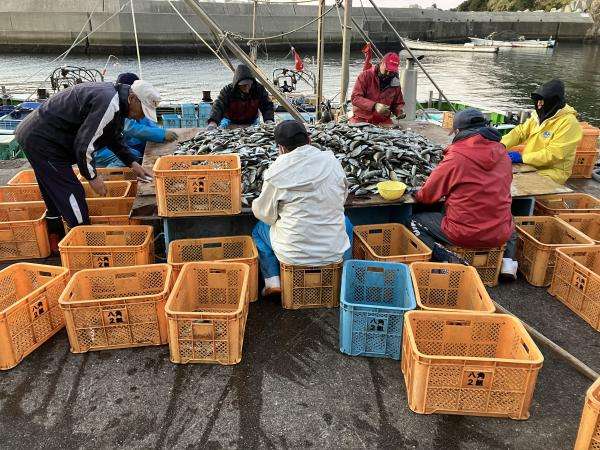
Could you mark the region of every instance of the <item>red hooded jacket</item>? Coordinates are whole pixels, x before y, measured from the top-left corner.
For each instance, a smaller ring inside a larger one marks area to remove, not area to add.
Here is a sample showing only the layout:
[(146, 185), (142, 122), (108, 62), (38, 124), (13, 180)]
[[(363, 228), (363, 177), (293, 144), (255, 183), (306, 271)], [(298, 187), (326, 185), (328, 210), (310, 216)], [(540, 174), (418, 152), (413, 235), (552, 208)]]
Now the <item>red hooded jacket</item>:
[(366, 122), (374, 124), (392, 124), (391, 118), (379, 115), (374, 111), (375, 103), (381, 103), (390, 106), (391, 112), (398, 116), (402, 111), (404, 104), (401, 88), (397, 76), (392, 82), (398, 86), (389, 86), (383, 90), (380, 90), (380, 85), (378, 76), (379, 66), (375, 65), (369, 69), (361, 72), (356, 81), (352, 93), (351, 100), (353, 107), (353, 116), (351, 120), (352, 123)]
[[(480, 247), (487, 248), (500, 246), (507, 242), (514, 228), (511, 211), (511, 196), (512, 166), (504, 146), (495, 140), (490, 140), (478, 133), (457, 141), (449, 146), (444, 152), (444, 159), (431, 174), (423, 186), (416, 195), (416, 201), (423, 203), (434, 203), (445, 197), (445, 213), (441, 226), (442, 230), (452, 243), (461, 247), (474, 248)], [(484, 129), (483, 135), (492, 133), (492, 130)]]

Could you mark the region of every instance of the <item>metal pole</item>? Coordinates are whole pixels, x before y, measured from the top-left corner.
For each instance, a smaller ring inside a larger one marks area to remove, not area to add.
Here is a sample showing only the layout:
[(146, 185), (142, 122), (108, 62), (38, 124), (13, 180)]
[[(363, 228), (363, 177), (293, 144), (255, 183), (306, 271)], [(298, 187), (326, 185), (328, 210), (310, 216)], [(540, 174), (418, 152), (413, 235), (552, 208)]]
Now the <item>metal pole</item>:
[[(252, 31), (252, 38), (255, 38), (256, 28), (256, 21), (257, 5), (257, 1), (259, 0), (254, 0), (253, 5)], [(250, 53), (250, 58), (254, 64), (257, 62), (257, 46), (256, 42), (252, 42), (251, 44)]]
[(424, 73), (441, 95), (446, 101), (449, 105), (453, 112), (457, 112), (454, 106), (448, 99), (441, 89), (418, 60), (412, 51), (407, 45), (396, 29), (387, 18), (376, 4), (374, 0), (369, 0), (373, 7), (380, 16), (384, 21), (392, 30), (402, 45), (407, 51)]
[(134, 1), (132, 0), (130, 2), (131, 10), (133, 25), (134, 33), (136, 48), (138, 63), (138, 73), (139, 78), (143, 78), (142, 72), (141, 61), (139, 46), (137, 30), (135, 15), (134, 8)]
[(218, 36), (222, 40), (224, 45), (228, 47), (235, 56), (248, 66), (258, 80), (285, 109), (297, 120), (304, 123), (306, 121), (293, 105), (291, 105), (278, 89), (272, 85), (267, 77), (256, 64), (251, 61), (246, 53), (225, 33), (221, 29), (197, 3), (195, 0), (184, 0), (187, 5), (194, 11), (210, 30)]
[(325, 0), (319, 0), (318, 12), (317, 33), (317, 78), (316, 119), (321, 120), (321, 106), (323, 98), (323, 68), (324, 46), (324, 19), (323, 15), (325, 6)]
[[(556, 355), (570, 364), (577, 371), (591, 380), (594, 381), (600, 377), (600, 375), (581, 361), (558, 345), (546, 337), (534, 328), (522, 321), (521, 321), (528, 333), (540, 344), (546, 347)], [(515, 315), (496, 302), (494, 302), (496, 309), (505, 314)]]
[(344, 0), (344, 9), (343, 32), (342, 57), (341, 91), (340, 96), (340, 104), (344, 107), (346, 100), (349, 81), (349, 65), (351, 38), (352, 40), (350, 23), (351, 21), (352, 0)]

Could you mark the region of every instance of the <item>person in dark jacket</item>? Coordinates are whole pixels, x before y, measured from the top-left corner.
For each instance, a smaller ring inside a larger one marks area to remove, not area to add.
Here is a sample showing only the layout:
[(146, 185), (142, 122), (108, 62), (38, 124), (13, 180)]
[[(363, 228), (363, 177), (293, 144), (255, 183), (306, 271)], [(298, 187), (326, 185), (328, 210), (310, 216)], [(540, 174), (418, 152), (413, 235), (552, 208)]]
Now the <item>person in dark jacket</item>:
[[(428, 204), (436, 203), (445, 197), (445, 213), (431, 212), (419, 213), (412, 216), (409, 224), (415, 234), (432, 249), (436, 243), (443, 245), (437, 250), (446, 246), (457, 246), (469, 248), (489, 248), (502, 246), (513, 237), (514, 228), (511, 211), (512, 200), (511, 195), (512, 169), (511, 162), (504, 147), (500, 142), (501, 136), (495, 129), (488, 127), (488, 123), (481, 112), (471, 107), (456, 114), (453, 126), (456, 134), (451, 145), (445, 149), (443, 159), (430, 175), (426, 182), (414, 195), (416, 202)], [(505, 272), (516, 275), (516, 266), (504, 267)]]
[(102, 197), (108, 192), (101, 176), (95, 171), (94, 152), (108, 145), (126, 165), (131, 167), (138, 178), (147, 179), (153, 174), (136, 162), (123, 141), (122, 132), (125, 118), (140, 119), (145, 116), (155, 121), (158, 92), (151, 84), (138, 80), (132, 86), (102, 82), (81, 83), (57, 93), (24, 120), (16, 130), (16, 137), (34, 171), (42, 196), (47, 207), (47, 221), (50, 234), (61, 236), (64, 232), (60, 218), (64, 219), (70, 227), (89, 223), (89, 219), (84, 188), (72, 169), (72, 164), (77, 164), (80, 174), (87, 180), (94, 191)]
[(259, 119), (259, 110), (262, 115), (264, 123), (274, 122), (274, 106), (265, 88), (257, 82), (248, 66), (242, 64), (237, 67), (233, 78), (233, 82), (224, 87), (220, 92), (218, 98), (214, 101), (210, 117), (207, 122), (210, 129), (218, 126), (222, 128), (226, 128), (230, 125), (237, 125), (246, 126), (257, 124)]
[(400, 59), (398, 53), (391, 52), (386, 54), (380, 63), (360, 73), (354, 86), (351, 98), (353, 109), (353, 116), (349, 122), (356, 123), (366, 122), (377, 125), (392, 125), (391, 115), (396, 115), (399, 119), (404, 117), (403, 108), (404, 102), (398, 74)]

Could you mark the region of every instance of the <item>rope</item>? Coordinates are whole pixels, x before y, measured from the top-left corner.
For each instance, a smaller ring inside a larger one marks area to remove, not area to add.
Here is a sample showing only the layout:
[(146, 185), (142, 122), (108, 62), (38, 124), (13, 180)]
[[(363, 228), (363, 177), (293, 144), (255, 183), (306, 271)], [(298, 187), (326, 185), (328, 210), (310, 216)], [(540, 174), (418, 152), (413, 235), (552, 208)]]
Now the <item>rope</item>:
[(336, 6), (335, 4), (322, 14), (301, 26), (297, 28), (287, 32), (276, 35), (264, 37), (257, 37), (253, 38), (233, 33), (228, 33), (229, 35), (242, 40), (248, 41), (249, 43), (255, 41), (262, 41), (271, 40), (283, 37), (297, 32), (307, 27), (316, 22), (333, 10)]
[(168, 0), (168, 2), (172, 8), (177, 14), (181, 19), (202, 43), (220, 60), (222, 64), (223, 64), (227, 67), (233, 72), (233, 68), (230, 63), (224, 60), (213, 48), (192, 26), (183, 16), (179, 11), (174, 5), (171, 0)]
[(138, 64), (139, 77), (143, 79), (142, 72), (141, 59), (140, 54), (138, 36), (136, 23), (134, 7), (134, 3), (133, 0), (130, 1), (130, 2), (132, 18), (134, 34)]

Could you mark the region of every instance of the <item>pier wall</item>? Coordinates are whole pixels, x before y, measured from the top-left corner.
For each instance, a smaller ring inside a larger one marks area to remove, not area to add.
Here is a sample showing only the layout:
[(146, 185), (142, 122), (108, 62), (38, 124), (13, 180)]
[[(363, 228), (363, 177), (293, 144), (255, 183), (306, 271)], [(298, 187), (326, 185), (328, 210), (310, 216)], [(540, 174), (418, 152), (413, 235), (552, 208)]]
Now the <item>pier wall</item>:
[[(3, 0), (0, 4), (0, 51), (54, 51), (68, 49), (90, 16), (92, 17), (82, 36), (97, 30), (80, 45), (78, 51), (127, 53), (133, 49), (134, 41), (131, 12), (128, 5), (100, 28), (112, 15), (118, 12), (125, 2), (118, 0), (54, 0), (50, 2), (31, 0)], [(462, 12), (409, 8), (388, 8), (384, 10), (390, 20), (406, 38), (434, 41), (461, 41), (470, 36), (485, 36), (495, 31), (512, 30), (529, 38), (558, 37), (559, 41), (582, 41), (593, 27), (593, 21), (589, 14), (557, 12), (496, 12)], [(203, 46), (165, 1), (149, 0), (136, 0), (135, 9), (139, 40), (145, 51), (170, 52), (174, 51), (205, 50)], [(258, 6), (257, 36), (276, 35), (298, 27), (317, 16), (316, 6), (285, 4), (262, 4)], [(224, 30), (244, 36), (250, 35), (253, 5), (245, 3), (203, 3), (203, 7)], [(353, 8), (353, 16), (377, 44), (394, 44), (396, 40), (381, 19), (372, 8)], [(292, 35), (269, 41), (269, 47), (280, 46), (287, 49), (291, 43), (300, 48), (315, 46), (316, 37), (316, 23)], [(340, 20), (335, 10), (325, 17), (326, 42), (331, 46), (341, 43)], [(206, 28), (183, 2), (174, 2), (186, 18), (205, 39), (211, 37)], [(360, 36), (354, 31), (354, 43), (362, 44)]]

